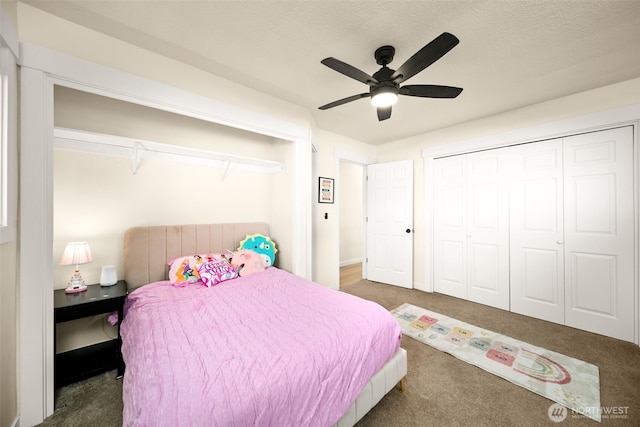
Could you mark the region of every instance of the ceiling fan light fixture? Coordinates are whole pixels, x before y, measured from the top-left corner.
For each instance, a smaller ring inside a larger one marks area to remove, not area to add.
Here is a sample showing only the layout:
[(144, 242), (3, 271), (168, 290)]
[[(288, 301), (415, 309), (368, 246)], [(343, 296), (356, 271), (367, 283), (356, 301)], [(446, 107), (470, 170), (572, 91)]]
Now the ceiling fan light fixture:
[(398, 96), (397, 90), (393, 87), (381, 87), (375, 91), (372, 95), (371, 100), (371, 104), (376, 107), (388, 107), (393, 105), (397, 102)]
[(378, 121), (388, 120), (391, 115), (392, 105), (396, 103), (399, 95), (426, 98), (455, 98), (462, 92), (462, 88), (437, 85), (405, 85), (406, 81), (437, 61), (459, 43), (459, 39), (448, 32), (444, 32), (424, 46), (395, 70), (387, 66), (392, 62), (396, 49), (388, 44), (377, 49), (374, 54), (377, 64), (383, 66), (372, 75), (370, 75), (351, 65), (332, 57), (325, 58), (320, 63), (352, 79), (356, 80), (369, 86), (369, 91), (337, 100), (317, 108), (325, 110), (367, 97), (371, 98), (371, 104), (377, 108)]

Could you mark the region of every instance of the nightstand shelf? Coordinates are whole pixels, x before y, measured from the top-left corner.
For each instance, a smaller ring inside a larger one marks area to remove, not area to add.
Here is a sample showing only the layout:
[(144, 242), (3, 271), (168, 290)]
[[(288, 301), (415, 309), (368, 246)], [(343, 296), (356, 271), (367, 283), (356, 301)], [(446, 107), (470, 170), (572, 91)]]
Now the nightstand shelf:
[[(55, 386), (59, 387), (97, 374), (112, 369), (117, 369), (117, 378), (121, 378), (124, 373), (124, 364), (121, 353), (120, 325), (123, 318), (123, 308), (127, 293), (126, 282), (120, 280), (116, 285), (103, 287), (98, 284), (89, 285), (86, 291), (72, 294), (65, 294), (64, 289), (54, 290), (54, 318), (55, 324), (110, 312), (118, 312), (118, 337), (115, 339), (61, 353), (55, 355)], [(55, 326), (54, 333), (54, 348), (56, 347), (57, 335)]]

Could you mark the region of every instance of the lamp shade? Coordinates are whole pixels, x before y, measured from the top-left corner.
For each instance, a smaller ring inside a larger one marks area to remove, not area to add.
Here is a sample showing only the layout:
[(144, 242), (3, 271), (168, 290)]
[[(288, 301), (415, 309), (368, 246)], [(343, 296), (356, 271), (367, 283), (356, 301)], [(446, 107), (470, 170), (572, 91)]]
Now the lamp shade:
[(84, 264), (92, 262), (92, 255), (89, 246), (87, 242), (71, 242), (66, 245), (65, 249), (60, 262), (60, 265), (75, 265)]

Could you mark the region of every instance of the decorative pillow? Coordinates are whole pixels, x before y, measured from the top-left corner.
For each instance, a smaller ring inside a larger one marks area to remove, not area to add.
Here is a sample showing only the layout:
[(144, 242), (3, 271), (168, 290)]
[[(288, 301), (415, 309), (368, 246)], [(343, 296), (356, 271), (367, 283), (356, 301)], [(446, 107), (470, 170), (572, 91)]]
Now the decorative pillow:
[(229, 262), (225, 260), (211, 260), (213, 261), (205, 262), (198, 267), (198, 271), (200, 278), (204, 284), (208, 287), (214, 286), (224, 281), (236, 278), (237, 276), (237, 272)]
[(257, 272), (264, 271), (267, 267), (262, 256), (258, 253), (252, 250), (242, 250), (234, 252), (230, 263), (238, 271), (238, 276), (243, 277)]
[(224, 255), (218, 254), (195, 254), (193, 255), (184, 255), (168, 261), (169, 268), (169, 279), (171, 283), (178, 286), (182, 286), (200, 281), (200, 277), (198, 271), (198, 267), (204, 263), (209, 261), (225, 259)]
[(239, 243), (238, 250), (251, 250), (257, 252), (264, 260), (265, 266), (268, 267), (274, 265), (275, 259), (275, 255), (277, 251), (275, 242), (272, 241), (270, 237), (259, 234), (255, 234), (251, 235), (247, 235), (245, 239)]

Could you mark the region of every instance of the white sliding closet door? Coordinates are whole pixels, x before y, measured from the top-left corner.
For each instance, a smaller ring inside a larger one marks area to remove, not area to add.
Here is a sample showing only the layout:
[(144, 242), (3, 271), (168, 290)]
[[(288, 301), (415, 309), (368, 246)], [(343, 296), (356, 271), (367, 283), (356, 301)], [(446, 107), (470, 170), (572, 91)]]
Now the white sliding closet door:
[(509, 215), (508, 192), (508, 161), (506, 149), (496, 149), (467, 154), (467, 257), (468, 279), (468, 300), (499, 308), (509, 310)]
[(633, 137), (633, 127), (621, 128), (573, 136), (564, 138), (565, 210), (565, 321), (566, 325), (633, 342), (634, 334), (634, 248)]
[(434, 163), (434, 257), (433, 265), (434, 271), (434, 291), (459, 298), (467, 299), (467, 280), (466, 257), (467, 250), (466, 225), (466, 156), (462, 155), (437, 159)]
[(511, 311), (554, 322), (564, 324), (564, 242), (562, 139), (551, 140), (509, 147), (509, 161), (511, 168), (510, 197), (510, 261)]
[(506, 150), (489, 150), (434, 160), (434, 291), (503, 309), (509, 309), (509, 250), (508, 219), (508, 167)]
[(635, 244), (634, 155), (633, 126), (618, 128), (443, 158), (434, 160), (433, 263), (434, 291), (553, 322), (628, 341), (634, 342), (636, 249)]

